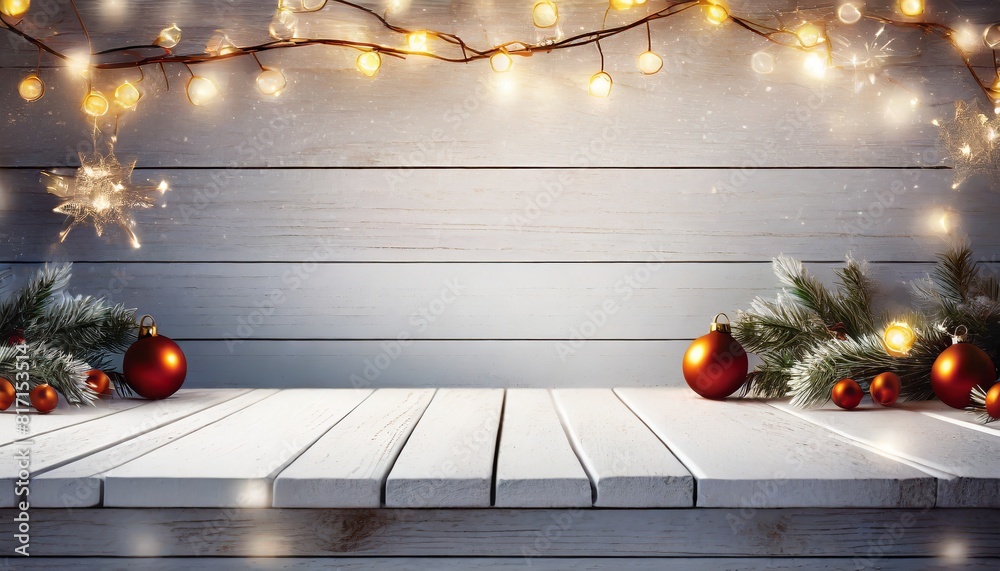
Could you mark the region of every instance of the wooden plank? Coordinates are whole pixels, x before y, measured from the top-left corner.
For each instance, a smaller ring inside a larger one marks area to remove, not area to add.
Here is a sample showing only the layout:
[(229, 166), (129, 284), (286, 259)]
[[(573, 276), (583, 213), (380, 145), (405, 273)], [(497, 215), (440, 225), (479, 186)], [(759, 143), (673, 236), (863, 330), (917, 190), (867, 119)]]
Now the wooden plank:
[(592, 502), (590, 482), (571, 446), (559, 419), (549, 391), (542, 389), (510, 389), (506, 392), (503, 423), (499, 442), (495, 480), (495, 506), (502, 507), (543, 508), (548, 507), (589, 507)]
[[(734, 529), (731, 519), (739, 512), (725, 509), (486, 509), (340, 509), (120, 509), (32, 510), (31, 551), (34, 557), (78, 556), (167, 557), (215, 556), (220, 557), (321, 557), (341, 555), (395, 557), (510, 557), (534, 564), (547, 557), (774, 557), (849, 557), (869, 569), (899, 557), (1000, 557), (1000, 510), (942, 509), (766, 509), (748, 510), (747, 526)], [(16, 542), (10, 533), (0, 535), (0, 549), (11, 554)], [(0, 518), (10, 522), (17, 512), (2, 509)]]
[(272, 478), (370, 394), (370, 390), (283, 390), (223, 419), (106, 473), (104, 505), (110, 507), (270, 507)]
[(244, 393), (225, 402), (200, 411), (184, 419), (149, 431), (106, 449), (88, 455), (75, 461), (33, 477), (31, 488), (31, 505), (38, 508), (81, 508), (101, 505), (104, 473), (183, 437), (273, 394), (275, 389), (256, 389)]
[(829, 404), (819, 409), (797, 409), (786, 403), (776, 403), (775, 407), (871, 447), (894, 458), (911, 462), (937, 476), (937, 507), (1000, 507), (1000, 437), (898, 408), (866, 408), (857, 413), (845, 413)]
[(121, 443), (161, 426), (180, 421), (204, 409), (236, 397), (247, 391), (235, 389), (213, 390), (181, 390), (171, 398), (152, 402), (145, 406), (133, 408), (111, 415), (81, 423), (31, 439), (30, 443), (15, 443), (0, 447), (0, 507), (15, 507), (19, 499), (14, 493), (20, 470), (19, 461), (26, 453), (30, 459), (30, 471), (33, 476), (61, 466)]
[[(149, 404), (147, 400), (115, 398), (109, 401), (101, 401), (92, 406), (84, 406), (70, 405), (62, 399), (54, 411), (46, 415), (30, 413), (30, 436), (35, 437), (78, 424), (116, 414), (137, 407)], [(25, 436), (18, 429), (13, 405), (5, 414), (0, 414), (0, 446), (9, 444)]]
[(487, 507), (491, 505), (491, 494), (496, 442), (502, 413), (504, 394), (503, 389), (441, 389), (436, 394), (399, 455), (386, 481), (385, 504), (390, 507)]
[(274, 507), (305, 507), (376, 508), (381, 507), (384, 485), (388, 474), (403, 447), (434, 395), (434, 389), (380, 389), (322, 437), (279, 474), (274, 483)]
[(937, 481), (927, 473), (859, 447), (827, 430), (781, 412), (760, 402), (736, 399), (720, 402), (703, 399), (687, 389), (621, 388), (615, 392), (673, 452), (697, 478), (697, 507), (758, 508), (801, 507), (934, 507)]
[[(580, 261), (769, 261), (777, 252), (810, 260), (840, 261), (848, 250), (870, 260), (928, 260), (940, 247), (940, 214), (948, 208), (962, 232), (968, 234), (984, 260), (1000, 254), (1000, 238), (992, 230), (994, 191), (986, 181), (969, 180), (959, 192), (941, 193), (953, 183), (950, 170), (792, 169), (642, 169), (517, 169), (411, 169), (403, 182), (396, 182), (393, 171), (364, 169), (261, 170), (139, 170), (134, 175), (135, 182), (168, 180), (172, 190), (165, 195), (162, 206), (135, 214), (143, 246), (137, 250), (118, 236), (97, 237), (89, 228), (76, 229), (62, 245), (56, 242), (64, 217), (52, 212), (58, 198), (45, 193), (36, 171), (0, 169), (0, 259), (38, 261), (53, 259), (108, 261)], [(100, 286), (116, 283), (109, 274)]]
[(694, 503), (694, 478), (654, 434), (617, 398), (611, 389), (559, 389), (553, 391), (554, 401), (570, 440), (593, 485), (595, 507), (691, 507)]
[(1000, 436), (1000, 423), (996, 422), (984, 423), (978, 419), (979, 415), (963, 410), (952, 408), (937, 400), (919, 401), (906, 402), (903, 406), (908, 410), (912, 410), (936, 419), (953, 423), (959, 426), (981, 431), (990, 435)]

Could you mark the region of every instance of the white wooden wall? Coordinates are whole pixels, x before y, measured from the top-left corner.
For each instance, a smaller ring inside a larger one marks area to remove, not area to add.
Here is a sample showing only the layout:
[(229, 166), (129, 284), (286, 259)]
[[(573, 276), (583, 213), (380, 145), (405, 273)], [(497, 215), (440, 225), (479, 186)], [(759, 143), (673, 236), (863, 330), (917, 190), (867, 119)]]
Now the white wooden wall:
[[(135, 182), (169, 180), (171, 188), (160, 207), (137, 214), (143, 247), (133, 251), (122, 238), (98, 239), (85, 227), (55, 244), (62, 217), (50, 211), (58, 202), (38, 182), (38, 169), (77, 164), (76, 151), (90, 149), (90, 133), (79, 106), (83, 82), (64, 69), (42, 70), (49, 89), (42, 100), (29, 105), (16, 96), (16, 82), (35, 64), (35, 50), (0, 36), (0, 259), (22, 278), (44, 261), (76, 261), (74, 292), (103, 293), (156, 316), (162, 332), (181, 341), (191, 364), (188, 386), (606, 386), (679, 384), (679, 356), (719, 310), (729, 313), (775, 288), (768, 261), (779, 253), (805, 258), (827, 277), (847, 253), (873, 261), (893, 297), (903, 297), (903, 281), (922, 275), (947, 237), (938, 224), (944, 211), (973, 242), (979, 259), (993, 268), (1000, 250), (1000, 195), (983, 180), (969, 180), (957, 192), (932, 120), (951, 117), (954, 100), (978, 96), (971, 79), (948, 45), (907, 30), (887, 30), (895, 43), (886, 77), (855, 91), (868, 73), (832, 72), (822, 81), (801, 74), (802, 54), (770, 46), (734, 26), (710, 27), (694, 12), (654, 24), (653, 46), (667, 61), (662, 73), (646, 78), (635, 70), (634, 57), (644, 49), (645, 34), (639, 29), (606, 42), (607, 67), (616, 83), (607, 101), (587, 96), (586, 80), (600, 65), (593, 47), (517, 60), (513, 74), (494, 76), (486, 62), (466, 65), (387, 60), (374, 81), (356, 73), (353, 52), (320, 48), (262, 55), (264, 64), (281, 68), (291, 84), (276, 100), (257, 93), (252, 59), (198, 67), (223, 87), (225, 99), (196, 109), (182, 95), (186, 71), (169, 67), (170, 91), (161, 75), (149, 68), (139, 111), (123, 116), (117, 152), (139, 158)], [(184, 30), (184, 45), (196, 50), (219, 27), (240, 44), (259, 42), (275, 6), (273, 0), (78, 2), (99, 50), (128, 40), (145, 41), (174, 21)], [(482, 46), (513, 38), (537, 39), (529, 17), (532, 0), (413, 0), (394, 17), (402, 25), (443, 29)], [(386, 40), (355, 15), (333, 8), (303, 19), (303, 33)], [(931, 18), (953, 24), (1000, 22), (1000, 8), (988, 0), (928, 1)], [(731, 0), (734, 13), (760, 17), (780, 10), (790, 22), (832, 5), (821, 0)], [(597, 25), (606, 1), (560, 1), (565, 33)], [(860, 24), (835, 30), (860, 51), (878, 28)], [(777, 71), (764, 77), (750, 70), (750, 53), (762, 49), (776, 57)], [(66, 34), (53, 39), (61, 47), (81, 42), (69, 14), (60, 12)], [(101, 72), (94, 84), (106, 90), (135, 72)]]

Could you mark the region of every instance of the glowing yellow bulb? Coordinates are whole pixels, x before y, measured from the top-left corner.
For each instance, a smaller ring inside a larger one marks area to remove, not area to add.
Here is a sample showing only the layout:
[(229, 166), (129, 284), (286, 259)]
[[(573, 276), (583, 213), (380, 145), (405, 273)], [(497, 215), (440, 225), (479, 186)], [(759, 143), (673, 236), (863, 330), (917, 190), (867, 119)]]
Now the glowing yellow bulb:
[(849, 24), (857, 23), (861, 19), (862, 14), (859, 8), (854, 4), (850, 2), (843, 3), (845, 4), (840, 5), (837, 11), (838, 18), (842, 23)]
[(634, 0), (634, 3), (636, 6), (640, 6), (646, 4), (647, 0)]
[(175, 24), (170, 25), (172, 26), (162, 29), (154, 43), (158, 46), (169, 49), (173, 48), (180, 42), (182, 34), (181, 29)]
[(539, 28), (549, 28), (556, 25), (558, 21), (558, 6), (551, 0), (542, 0), (533, 5), (532, 11), (532, 19), (535, 26)]
[(810, 53), (806, 58), (803, 65), (805, 72), (816, 78), (821, 79), (825, 76), (827, 68), (827, 62), (825, 58), (816, 53)]
[(726, 0), (701, 0), (704, 13), (708, 22), (714, 25), (720, 25), (726, 21), (729, 17), (729, 6)]
[(30, 75), (21, 80), (18, 86), (18, 94), (26, 101), (31, 102), (39, 100), (44, 94), (45, 86), (41, 79), (36, 75)]
[(213, 56), (227, 55), (237, 52), (238, 48), (231, 40), (225, 32), (217, 30), (209, 40), (206, 45), (206, 53)]
[(795, 32), (801, 46), (808, 48), (814, 47), (825, 40), (823, 30), (818, 26), (810, 23), (806, 23), (799, 27)]
[(114, 97), (117, 104), (125, 108), (134, 108), (142, 96), (137, 88), (132, 84), (128, 82), (122, 84), (115, 90)]
[(258, 89), (265, 95), (277, 95), (286, 87), (287, 83), (286, 79), (280, 71), (273, 69), (265, 68), (258, 76), (256, 81)]
[(412, 32), (407, 36), (407, 43), (411, 51), (421, 52), (426, 51), (427, 45), (427, 33), (424, 31), (418, 31)]
[(98, 117), (105, 115), (108, 111), (110, 106), (108, 101), (104, 95), (96, 91), (92, 91), (83, 99), (83, 109), (89, 116)]
[(911, 17), (918, 16), (924, 13), (925, 7), (924, 0), (899, 0), (899, 10), (903, 15)]
[(513, 66), (513, 59), (506, 50), (501, 48), (498, 52), (494, 53), (490, 58), (490, 65), (494, 71), (500, 73), (509, 71)]
[(626, 10), (631, 8), (635, 6), (635, 2), (632, 0), (609, 0), (611, 8), (617, 10)]
[(916, 340), (916, 335), (912, 328), (905, 322), (892, 322), (885, 330), (883, 334), (883, 341), (888, 354), (895, 357), (903, 357), (907, 355), (912, 348)]
[(188, 99), (193, 105), (198, 106), (204, 105), (212, 102), (219, 96), (219, 88), (213, 81), (205, 77), (199, 76), (192, 76), (188, 81), (186, 90)]
[(652, 51), (646, 51), (638, 56), (638, 67), (641, 72), (646, 75), (652, 75), (662, 70), (663, 62), (662, 58)]
[(611, 76), (607, 73), (601, 70), (590, 78), (588, 91), (590, 95), (597, 97), (605, 98), (609, 96), (613, 82)]
[(30, 4), (30, 0), (3, 0), (0, 3), (0, 13), (13, 18), (21, 18), (29, 10)]
[(370, 51), (359, 55), (356, 61), (357, 68), (365, 75), (369, 77), (375, 76), (379, 71), (382, 63), (380, 55), (376, 52)]
[(280, 9), (271, 20), (268, 30), (271, 37), (280, 40), (287, 40), (293, 38), (297, 35), (297, 28), (298, 20), (296, 16), (292, 11), (285, 9)]

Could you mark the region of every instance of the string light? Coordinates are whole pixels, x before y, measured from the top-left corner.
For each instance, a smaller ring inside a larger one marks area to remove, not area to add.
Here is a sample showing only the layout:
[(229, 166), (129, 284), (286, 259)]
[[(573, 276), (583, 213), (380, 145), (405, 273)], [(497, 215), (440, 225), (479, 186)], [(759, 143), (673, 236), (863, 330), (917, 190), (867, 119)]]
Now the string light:
[(491, 56), (490, 57), (490, 64), (493, 71), (500, 73), (509, 71), (513, 66), (513, 59), (505, 49), (502, 48)]
[(141, 94), (135, 86), (129, 82), (124, 82), (114, 91), (114, 97), (117, 104), (124, 108), (131, 109), (135, 107), (141, 98)]
[(650, 75), (655, 74), (661, 70), (663, 66), (663, 61), (661, 57), (652, 51), (646, 51), (639, 55), (638, 60), (638, 67), (641, 72), (646, 75)]
[(382, 63), (380, 54), (374, 51), (367, 51), (369, 52), (364, 52), (358, 56), (356, 63), (358, 70), (365, 75), (369, 77), (374, 77), (379, 71)]
[(103, 116), (108, 112), (110, 105), (106, 97), (98, 91), (92, 91), (86, 95), (83, 101), (83, 108), (86, 114), (95, 117)]
[(30, 0), (3, 0), (0, 3), (0, 13), (12, 18), (20, 18), (26, 14), (30, 7)]
[(315, 12), (321, 10), (327, 4), (327, 0), (279, 0), (279, 8), (293, 12)]
[(810, 23), (806, 23), (796, 29), (795, 33), (799, 42), (803, 47), (810, 48), (815, 46), (825, 41), (823, 30), (817, 25)]
[(265, 95), (278, 95), (286, 87), (287, 83), (286, 79), (282, 73), (276, 69), (264, 68), (258, 76), (256, 81), (258, 89)]
[(160, 31), (159, 35), (154, 42), (157, 46), (162, 47), (167, 49), (171, 49), (178, 45), (182, 36), (182, 31), (176, 24), (172, 24), (171, 26)]
[(36, 101), (42, 98), (44, 94), (45, 88), (44, 82), (36, 75), (32, 74), (22, 79), (18, 86), (18, 93), (25, 101), (30, 102)]
[(213, 56), (222, 56), (231, 54), (239, 50), (231, 40), (228, 35), (220, 30), (217, 30), (209, 40), (206, 45), (206, 53)]
[(634, 7), (637, 4), (632, 0), (609, 0), (611, 8), (617, 10), (627, 10)]
[(411, 51), (418, 52), (423, 52), (427, 51), (427, 31), (416, 31), (408, 34), (407, 39), (407, 43)]
[(189, 102), (196, 106), (200, 106), (208, 104), (214, 101), (219, 96), (219, 88), (213, 81), (205, 77), (195, 75), (190, 78), (187, 84), (186, 91)]
[(827, 66), (827, 61), (824, 57), (814, 52), (807, 55), (804, 61), (803, 67), (808, 74), (816, 78), (821, 79), (825, 77)]
[(535, 26), (539, 28), (549, 28), (555, 26), (559, 18), (557, 5), (551, 0), (541, 0), (534, 5), (532, 9), (532, 19)]
[(271, 21), (268, 30), (270, 36), (278, 40), (288, 40), (294, 38), (297, 34), (297, 18), (292, 11), (285, 9), (279, 9)]
[(837, 14), (838, 18), (842, 23), (850, 25), (858, 22), (862, 16), (860, 9), (852, 3), (847, 2), (838, 6)]
[(773, 72), (774, 68), (774, 59), (772, 55), (766, 52), (755, 52), (751, 58), (751, 67), (757, 74), (769, 74)]
[(705, 16), (708, 22), (714, 25), (720, 25), (726, 21), (729, 17), (729, 6), (726, 0), (701, 0)]
[(596, 97), (605, 98), (609, 96), (613, 82), (611, 76), (603, 70), (591, 76), (588, 89), (589, 94)]
[(887, 326), (883, 334), (883, 341), (886, 351), (890, 356), (897, 357), (903, 357), (907, 356), (915, 343), (916, 339), (916, 335), (912, 328), (905, 322), (897, 321)]
[(983, 42), (988, 49), (996, 49), (1000, 48), (1000, 24), (993, 24), (986, 28), (983, 33)]
[(924, 0), (899, 0), (898, 6), (901, 13), (906, 16), (913, 17), (923, 14), (925, 10)]

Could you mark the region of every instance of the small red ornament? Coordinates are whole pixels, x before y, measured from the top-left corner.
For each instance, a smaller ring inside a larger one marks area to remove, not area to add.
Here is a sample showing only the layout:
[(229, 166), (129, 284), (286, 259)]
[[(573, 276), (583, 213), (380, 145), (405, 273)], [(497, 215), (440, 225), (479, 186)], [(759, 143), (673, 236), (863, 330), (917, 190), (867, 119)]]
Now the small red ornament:
[(110, 386), (111, 385), (110, 378), (102, 371), (98, 369), (95, 369), (88, 371), (86, 383), (93, 391), (99, 395), (110, 395), (111, 391)]
[(16, 397), (16, 392), (14, 386), (9, 379), (0, 376), (0, 411), (8, 409), (13, 403)]
[[(973, 387), (979, 386), (985, 391), (997, 381), (997, 372), (993, 363), (987, 354), (974, 344), (965, 341), (965, 337), (956, 332), (952, 345), (943, 351), (936, 359), (931, 370), (931, 386), (936, 396), (944, 403), (955, 408), (964, 408), (970, 405), (970, 397)], [(966, 329), (963, 325), (958, 329)]]
[(47, 414), (56, 408), (58, 404), (58, 393), (54, 388), (47, 384), (40, 384), (32, 389), (29, 394), (30, 403), (36, 410), (39, 414)]
[(889, 372), (883, 372), (872, 379), (870, 386), (870, 393), (874, 402), (876, 402), (883, 406), (892, 406), (897, 400), (901, 391), (901, 385), (900, 378), (895, 373)]
[(21, 329), (17, 329), (8, 339), (8, 344), (11, 346), (17, 346), (23, 344), (26, 340), (24, 336), (24, 331)]
[(864, 394), (857, 382), (852, 379), (845, 378), (837, 382), (834, 386), (831, 392), (831, 397), (833, 401), (838, 407), (848, 410), (856, 408), (860, 403)]
[(1000, 419), (1000, 383), (996, 383), (986, 392), (985, 403), (986, 412), (992, 419)]
[[(123, 362), (123, 372), (128, 386), (141, 396), (148, 399), (157, 400), (169, 397), (179, 389), (186, 377), (187, 367), (186, 359), (181, 349), (174, 341), (157, 333), (155, 322), (151, 316), (145, 314), (140, 321), (139, 339), (129, 347), (125, 354)], [(150, 325), (143, 325), (148, 317)]]
[(713, 399), (722, 399), (736, 392), (746, 381), (749, 364), (748, 357), (744, 349), (731, 334), (731, 327), (726, 316), (728, 323), (718, 323), (718, 318), (725, 315), (720, 313), (713, 319), (709, 333), (693, 341), (683, 357), (682, 369), (685, 380), (692, 390), (704, 398)]

